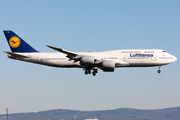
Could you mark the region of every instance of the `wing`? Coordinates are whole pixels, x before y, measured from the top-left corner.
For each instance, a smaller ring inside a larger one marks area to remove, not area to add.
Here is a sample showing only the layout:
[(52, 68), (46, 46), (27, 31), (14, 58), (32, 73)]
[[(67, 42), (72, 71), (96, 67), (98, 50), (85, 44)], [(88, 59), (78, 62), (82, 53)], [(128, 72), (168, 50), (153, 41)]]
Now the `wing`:
[(69, 55), (76, 56), (81, 55), (70, 51), (69, 51), (59, 48), (47, 45), (47, 47), (48, 47), (55, 50), (63, 53)]
[(70, 60), (74, 60), (74, 62), (80, 61), (78, 60), (80, 59), (82, 55), (81, 55), (77, 53), (73, 52), (63, 49), (51, 46), (47, 45), (47, 47), (48, 47), (57, 51), (58, 51), (67, 55), (66, 58), (67, 56)]
[(74, 60), (74, 62), (80, 61), (81, 67), (83, 68), (87, 68), (88, 66), (88, 69), (90, 65), (91, 67), (95, 62), (100, 61), (99, 59), (94, 57), (94, 56), (85, 55), (73, 52), (59, 48), (47, 45), (47, 47), (48, 47), (55, 50), (65, 54), (68, 56), (65, 56), (69, 58), (69, 60)]

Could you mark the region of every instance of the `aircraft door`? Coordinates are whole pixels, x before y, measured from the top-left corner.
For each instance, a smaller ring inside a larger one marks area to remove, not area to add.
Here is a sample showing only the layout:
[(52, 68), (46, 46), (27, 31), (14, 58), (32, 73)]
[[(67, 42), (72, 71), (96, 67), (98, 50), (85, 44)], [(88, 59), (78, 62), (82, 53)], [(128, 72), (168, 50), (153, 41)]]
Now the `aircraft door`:
[(154, 61), (157, 61), (157, 57), (158, 56), (154, 55)]
[(153, 61), (154, 59), (154, 57), (150, 57), (150, 60)]
[(126, 61), (126, 56), (124, 54), (123, 58), (123, 61)]

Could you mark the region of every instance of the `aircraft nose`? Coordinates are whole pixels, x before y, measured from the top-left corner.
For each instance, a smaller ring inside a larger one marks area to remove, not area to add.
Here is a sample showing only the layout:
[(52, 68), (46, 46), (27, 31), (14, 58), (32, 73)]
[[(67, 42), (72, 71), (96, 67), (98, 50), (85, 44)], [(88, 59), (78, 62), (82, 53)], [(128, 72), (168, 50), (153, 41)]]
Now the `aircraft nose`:
[(177, 59), (174, 55), (173, 57), (174, 63)]
[(172, 62), (174, 62), (178, 59), (176, 57), (172, 55), (172, 59), (173, 57)]

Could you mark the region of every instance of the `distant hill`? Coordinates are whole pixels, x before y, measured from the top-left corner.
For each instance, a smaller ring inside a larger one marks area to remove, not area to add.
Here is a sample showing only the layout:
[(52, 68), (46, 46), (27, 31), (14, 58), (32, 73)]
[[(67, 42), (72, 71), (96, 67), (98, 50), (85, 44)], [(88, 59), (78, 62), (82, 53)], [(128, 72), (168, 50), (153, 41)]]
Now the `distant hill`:
[[(180, 120), (180, 107), (173, 107), (175, 108), (171, 108), (152, 110), (145, 110), (137, 109), (123, 108), (112, 110), (93, 111), (82, 111), (72, 110), (60, 109), (54, 110), (42, 111), (35, 113), (23, 113), (9, 114), (9, 120), (51, 120), (62, 120), (62, 118), (65, 120), (74, 120), (73, 117), (76, 114), (77, 117), (76, 120), (83, 120), (89, 118), (94, 118), (95, 116), (100, 120), (142, 120), (143, 117), (143, 120)], [(6, 115), (0, 115), (0, 120), (6, 120)]]

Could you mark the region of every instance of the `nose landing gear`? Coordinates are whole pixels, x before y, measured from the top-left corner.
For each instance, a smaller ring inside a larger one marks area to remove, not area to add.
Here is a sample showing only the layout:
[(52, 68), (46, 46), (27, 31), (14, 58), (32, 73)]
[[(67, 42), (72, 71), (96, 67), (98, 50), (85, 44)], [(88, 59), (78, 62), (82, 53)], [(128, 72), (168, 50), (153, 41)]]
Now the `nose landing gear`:
[(160, 71), (161, 66), (159, 66), (158, 71), (156, 72), (161, 73), (161, 69)]

